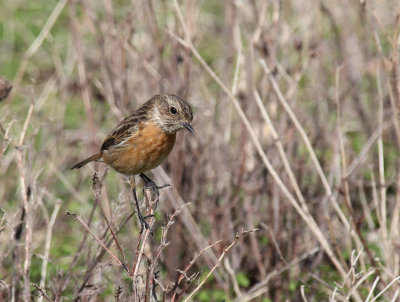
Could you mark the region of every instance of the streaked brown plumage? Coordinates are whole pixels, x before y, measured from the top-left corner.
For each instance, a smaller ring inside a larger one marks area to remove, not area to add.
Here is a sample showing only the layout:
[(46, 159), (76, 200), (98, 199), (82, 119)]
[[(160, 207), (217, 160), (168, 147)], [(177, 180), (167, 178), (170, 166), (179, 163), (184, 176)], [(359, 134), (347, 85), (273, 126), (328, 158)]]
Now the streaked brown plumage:
[(177, 130), (185, 128), (194, 133), (190, 123), (193, 118), (192, 110), (188, 104), (177, 96), (170, 94), (164, 94), (155, 96), (142, 105), (139, 109), (119, 123), (104, 141), (99, 152), (76, 164), (70, 169), (78, 169), (90, 162), (95, 161), (103, 162), (110, 166), (117, 171), (126, 175), (134, 175), (143, 173), (157, 167), (170, 153), (175, 143)]
[[(117, 171), (128, 176), (139, 174), (146, 184), (146, 187), (152, 188), (158, 197), (158, 190), (163, 187), (159, 187), (143, 173), (157, 167), (170, 153), (175, 143), (176, 137), (176, 133), (184, 127), (194, 134), (191, 124), (193, 117), (192, 111), (190, 107), (185, 101), (174, 95), (170, 94), (162, 94), (153, 97), (145, 103), (131, 115), (121, 121), (104, 141), (99, 152), (76, 164), (70, 169), (78, 169), (90, 162), (95, 161), (103, 162), (110, 166)], [(149, 224), (145, 221), (146, 217), (141, 214), (138, 201), (136, 194), (136, 189), (134, 185), (132, 188), (142, 232), (144, 227), (150, 228)]]

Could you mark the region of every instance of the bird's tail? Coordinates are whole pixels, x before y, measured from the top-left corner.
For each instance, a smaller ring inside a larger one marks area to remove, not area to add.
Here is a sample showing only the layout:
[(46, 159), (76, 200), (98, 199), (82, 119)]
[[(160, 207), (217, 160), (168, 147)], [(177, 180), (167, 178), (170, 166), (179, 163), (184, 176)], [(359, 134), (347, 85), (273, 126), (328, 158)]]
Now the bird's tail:
[(84, 166), (90, 162), (95, 161), (100, 159), (102, 155), (100, 151), (99, 153), (95, 154), (84, 160), (78, 163), (71, 167), (71, 170), (76, 169), (78, 169)]

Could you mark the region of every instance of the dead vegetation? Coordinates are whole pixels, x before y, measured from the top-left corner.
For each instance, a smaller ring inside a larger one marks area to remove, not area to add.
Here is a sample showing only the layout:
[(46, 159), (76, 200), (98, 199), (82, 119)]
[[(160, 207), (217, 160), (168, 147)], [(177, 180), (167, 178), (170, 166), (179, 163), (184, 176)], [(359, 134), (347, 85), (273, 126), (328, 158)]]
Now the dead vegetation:
[[(9, 96), (0, 103), (0, 300), (7, 301), (314, 301), (396, 301), (399, 295), (400, 263), (400, 231), (399, 150), (400, 146), (399, 19), (400, 7), (398, 1), (351, 1), (336, 3), (324, 1), (134, 1), (41, 0), (28, 5), (0, 3), (1, 14), (8, 16), (2, 26), (0, 61), (13, 87)], [(163, 167), (154, 170), (154, 178), (158, 184), (171, 183), (174, 187), (164, 190), (157, 210), (148, 191), (139, 197), (147, 214), (156, 214), (149, 220), (155, 235), (146, 230), (142, 234), (135, 214), (131, 189), (125, 178), (97, 163), (77, 171), (67, 170), (77, 160), (96, 151), (107, 132), (121, 119), (150, 97), (160, 92), (172, 92), (186, 99), (193, 107), (195, 136), (180, 133), (175, 148)], [(38, 13), (43, 19), (26, 16), (20, 21), (21, 12)]]

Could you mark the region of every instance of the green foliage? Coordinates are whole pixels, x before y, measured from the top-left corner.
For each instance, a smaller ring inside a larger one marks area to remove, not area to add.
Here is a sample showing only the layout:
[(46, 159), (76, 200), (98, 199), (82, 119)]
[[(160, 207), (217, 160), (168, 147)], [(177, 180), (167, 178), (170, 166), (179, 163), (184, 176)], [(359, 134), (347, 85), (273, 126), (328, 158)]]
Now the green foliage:
[(260, 244), (265, 246), (269, 244), (269, 242), (270, 242), (268, 237), (264, 236), (260, 238), (259, 241)]
[(364, 145), (365, 145), (365, 139), (361, 133), (356, 131), (352, 131), (354, 132), (347, 132), (347, 136), (350, 137), (350, 140), (352, 148), (355, 151), (353, 152), (359, 153)]
[(239, 286), (245, 288), (249, 287), (250, 283), (250, 281), (246, 274), (243, 272), (239, 272), (236, 274), (236, 278)]
[(33, 283), (39, 283), (41, 278), (41, 271), (42, 259), (38, 257), (32, 257), (30, 269), (30, 275), (32, 284)]
[(81, 125), (82, 120), (85, 120), (85, 111), (83, 103), (81, 100), (73, 99), (71, 99), (67, 104), (65, 114), (64, 125), (64, 129), (76, 129), (82, 126)]
[(225, 300), (226, 302), (230, 302), (231, 300), (226, 298), (225, 294), (223, 290), (202, 290), (202, 292), (201, 290), (197, 296), (196, 294), (195, 301), (199, 301), (204, 302), (213, 301), (217, 302)]
[(289, 282), (288, 287), (289, 291), (294, 292), (298, 287), (298, 286), (297, 282), (294, 282), (293, 280)]
[[(67, 266), (70, 260), (71, 259), (67, 259), (64, 257), (69, 257), (75, 253), (76, 251), (76, 246), (73, 244), (75, 243), (77, 238), (76, 237), (77, 234), (70, 233), (66, 233), (62, 236), (58, 237), (53, 237), (53, 244), (50, 251), (52, 257), (56, 259), (60, 259), (62, 261), (56, 264), (59, 266), (60, 264), (61, 266), (65, 265)], [(72, 229), (76, 227), (76, 223), (72, 221), (69, 225), (68, 228)]]
[[(204, 280), (207, 276), (209, 274), (209, 270), (206, 270), (202, 272), (199, 278), (199, 280)], [(215, 279), (213, 274), (211, 274), (208, 278), (206, 282), (206, 284), (211, 282), (215, 280), (213, 279)]]

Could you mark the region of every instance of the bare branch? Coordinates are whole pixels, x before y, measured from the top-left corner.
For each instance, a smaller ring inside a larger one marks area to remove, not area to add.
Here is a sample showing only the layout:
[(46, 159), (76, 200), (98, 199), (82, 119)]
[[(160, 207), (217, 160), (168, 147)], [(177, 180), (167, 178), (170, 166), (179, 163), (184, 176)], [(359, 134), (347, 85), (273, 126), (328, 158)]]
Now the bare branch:
[(237, 242), (242, 236), (247, 234), (251, 232), (257, 231), (259, 229), (252, 229), (254, 230), (244, 231), (244, 230), (239, 233), (236, 234), (235, 238), (230, 245), (226, 248), (225, 248), (223, 252), (219, 258), (217, 263), (215, 265), (205, 277), (199, 284), (188, 296), (184, 301), (185, 302), (189, 301), (204, 284), (206, 281), (212, 274), (219, 265), (224, 257)]

